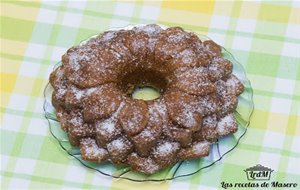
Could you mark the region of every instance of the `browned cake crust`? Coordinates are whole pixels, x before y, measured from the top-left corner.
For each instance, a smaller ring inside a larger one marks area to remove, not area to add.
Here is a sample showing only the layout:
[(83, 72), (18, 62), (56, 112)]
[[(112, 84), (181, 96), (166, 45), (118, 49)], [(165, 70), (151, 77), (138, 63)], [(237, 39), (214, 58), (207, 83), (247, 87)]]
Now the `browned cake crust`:
[[(243, 92), (244, 88), (240, 80), (232, 74), (232, 63), (228, 60), (222, 58), (221, 47), (211, 40), (202, 42), (194, 33), (185, 31), (179, 27), (172, 27), (163, 29), (157, 25), (152, 24), (133, 28), (129, 30), (107, 31), (81, 45), (70, 48), (62, 57), (62, 65), (50, 74), (50, 82), (54, 89), (52, 101), (57, 113), (57, 117), (64, 131), (68, 133), (71, 144), (80, 147), (82, 158), (89, 161), (98, 162), (109, 161), (115, 164), (125, 164), (131, 166), (135, 170), (146, 174), (150, 174), (174, 164), (178, 161), (203, 157), (209, 154), (210, 146), (218, 138), (234, 133), (237, 129), (237, 124), (233, 114), (237, 106), (237, 97)], [(153, 85), (161, 90), (161, 96), (157, 99), (149, 101), (138, 100), (131, 98), (131, 94), (136, 85)]]

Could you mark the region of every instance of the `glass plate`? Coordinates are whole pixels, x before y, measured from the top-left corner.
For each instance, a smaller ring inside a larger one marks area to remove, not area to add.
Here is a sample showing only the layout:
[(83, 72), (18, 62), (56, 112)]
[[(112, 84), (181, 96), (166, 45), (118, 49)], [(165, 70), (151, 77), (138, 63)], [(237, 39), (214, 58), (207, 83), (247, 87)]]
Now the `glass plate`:
[[(195, 174), (206, 168), (211, 166), (221, 160), (225, 155), (233, 150), (238, 144), (241, 139), (245, 134), (250, 121), (250, 118), (254, 107), (253, 98), (253, 93), (250, 81), (248, 80), (242, 65), (233, 57), (233, 55), (224, 48), (222, 48), (222, 57), (229, 60), (233, 63), (233, 74), (237, 76), (242, 82), (245, 87), (244, 91), (238, 98), (238, 105), (234, 114), (238, 124), (238, 131), (233, 134), (217, 140), (211, 147), (209, 156), (197, 159), (185, 161), (181, 161), (170, 167), (151, 175), (144, 175), (140, 173), (131, 171), (130, 167), (122, 166), (115, 166), (109, 162), (99, 163), (95, 163), (83, 160), (80, 154), (79, 148), (70, 145), (67, 134), (62, 130), (55, 114), (55, 110), (51, 102), (51, 97), (53, 90), (52, 86), (48, 83), (44, 91), (44, 109), (45, 117), (48, 121), (51, 133), (58, 142), (62, 149), (85, 166), (98, 172), (106, 176), (110, 176), (114, 178), (120, 178), (138, 182), (149, 181), (161, 181), (170, 180)], [(198, 35), (202, 40), (209, 39), (207, 36)], [(130, 29), (135, 26), (130, 26), (121, 29)], [(80, 43), (84, 44), (88, 39)], [(54, 69), (60, 65), (60, 61)]]

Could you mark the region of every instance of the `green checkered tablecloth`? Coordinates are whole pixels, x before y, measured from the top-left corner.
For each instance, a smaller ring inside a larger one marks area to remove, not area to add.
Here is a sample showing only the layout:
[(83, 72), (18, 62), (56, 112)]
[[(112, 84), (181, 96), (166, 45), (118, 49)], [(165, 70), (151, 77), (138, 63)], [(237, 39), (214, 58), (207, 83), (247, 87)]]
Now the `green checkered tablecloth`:
[[(257, 164), (261, 164), (272, 169), (271, 181), (288, 182), (297, 182), (300, 189), (300, 50), (300, 1), (273, 1), (247, 2), (235, 1), (180, 1), (135, 1), (112, 1), (87, 1), (45, 1), (39, 2), (1, 1), (1, 189), (142, 189), (222, 189), (221, 182), (232, 183), (238, 182), (248, 183), (244, 170)], [(193, 176), (162, 183), (137, 183), (121, 180), (114, 180), (84, 167), (60, 148), (56, 140), (50, 135), (47, 122), (43, 114), (43, 91), (53, 66), (60, 60), (61, 56), (68, 48), (93, 35), (112, 27), (123, 27), (129, 24), (144, 24), (155, 23), (171, 26), (179, 26), (209, 36), (230, 51), (244, 67), (253, 87), (255, 107), (247, 133), (235, 150), (223, 158), (221, 162)]]

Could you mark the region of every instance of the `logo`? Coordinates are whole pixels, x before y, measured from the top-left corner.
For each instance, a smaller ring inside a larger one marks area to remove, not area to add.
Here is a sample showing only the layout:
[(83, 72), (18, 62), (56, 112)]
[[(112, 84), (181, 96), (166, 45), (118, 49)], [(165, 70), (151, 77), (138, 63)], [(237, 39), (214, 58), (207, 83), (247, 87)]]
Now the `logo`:
[(257, 166), (250, 167), (243, 171), (247, 172), (246, 173), (248, 181), (249, 180), (270, 180), (271, 174), (274, 170), (271, 169), (267, 167), (263, 166), (259, 164), (255, 165)]
[(245, 180), (239, 181), (234, 181), (234, 177), (232, 181), (222, 181), (220, 184), (223, 189), (227, 189), (236, 188), (240, 189), (247, 188), (273, 188), (271, 189), (278, 188), (296, 188), (298, 187), (298, 183), (292, 182), (285, 182), (274, 180), (275, 181), (270, 181), (270, 179), (272, 179), (271, 173), (275, 171), (267, 167), (260, 164), (257, 164), (257, 165), (247, 168), (244, 171), (246, 175)]

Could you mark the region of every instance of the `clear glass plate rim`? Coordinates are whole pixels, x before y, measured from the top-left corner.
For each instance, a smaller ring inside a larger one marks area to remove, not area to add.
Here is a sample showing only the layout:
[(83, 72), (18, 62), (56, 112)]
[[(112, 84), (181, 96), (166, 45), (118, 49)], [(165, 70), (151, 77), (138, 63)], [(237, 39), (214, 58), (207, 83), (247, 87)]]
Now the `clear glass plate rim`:
[[(44, 111), (44, 115), (48, 122), (50, 130), (50, 132), (54, 138), (58, 141), (62, 149), (66, 151), (68, 154), (76, 159), (82, 164), (86, 167), (95, 170), (105, 176), (108, 176), (117, 179), (124, 179), (137, 182), (142, 182), (149, 181), (158, 182), (167, 181), (179, 178), (190, 176), (195, 174), (199, 172), (204, 169), (209, 167), (220, 161), (223, 157), (234, 149), (239, 143), (242, 138), (246, 133), (248, 127), (250, 123), (250, 119), (254, 109), (253, 95), (253, 91), (250, 80), (249, 80), (247, 76), (244, 68), (242, 64), (238, 62), (235, 58), (228, 50), (223, 47), (222, 46), (223, 51), (224, 51), (229, 54), (230, 57), (234, 60), (234, 64), (238, 65), (240, 67), (245, 80), (243, 82), (244, 84), (247, 83), (247, 89), (249, 90), (248, 92), (250, 96), (248, 96), (250, 104), (249, 112), (247, 118), (245, 118), (247, 122), (244, 126), (245, 130), (237, 140), (236, 144), (229, 150), (222, 155), (221, 154), (220, 158), (214, 161), (210, 164), (203, 167), (191, 173), (182, 175), (174, 176), (170, 178), (160, 179), (150, 179), (138, 180), (126, 177), (120, 176), (115, 176), (112, 174), (108, 174), (98, 169), (89, 166), (84, 163), (75, 156), (69, 153), (63, 146), (60, 141), (53, 133), (49, 119), (58, 121), (56, 120), (58, 119), (49, 117), (50, 113), (46, 111), (46, 107), (49, 103), (47, 100), (46, 93), (47, 89), (51, 86), (48, 82), (44, 90), (44, 103), (43, 107)], [(112, 28), (108, 30), (111, 30), (130, 29), (136, 26), (142, 26), (140, 25), (129, 25), (129, 26), (121, 28)], [(92, 38), (96, 36), (97, 35), (94, 35), (89, 38), (85, 40), (84, 40), (79, 44), (82, 44)], [(210, 39), (209, 37), (193, 32), (199, 36), (205, 37), (206, 39)], [(59, 64), (60, 66), (61, 62), (58, 62), (54, 67), (54, 70)], [(217, 146), (219, 145), (216, 142)], [(162, 26), (165, 27), (167, 26)], [(52, 106), (51, 102), (50, 103)]]

